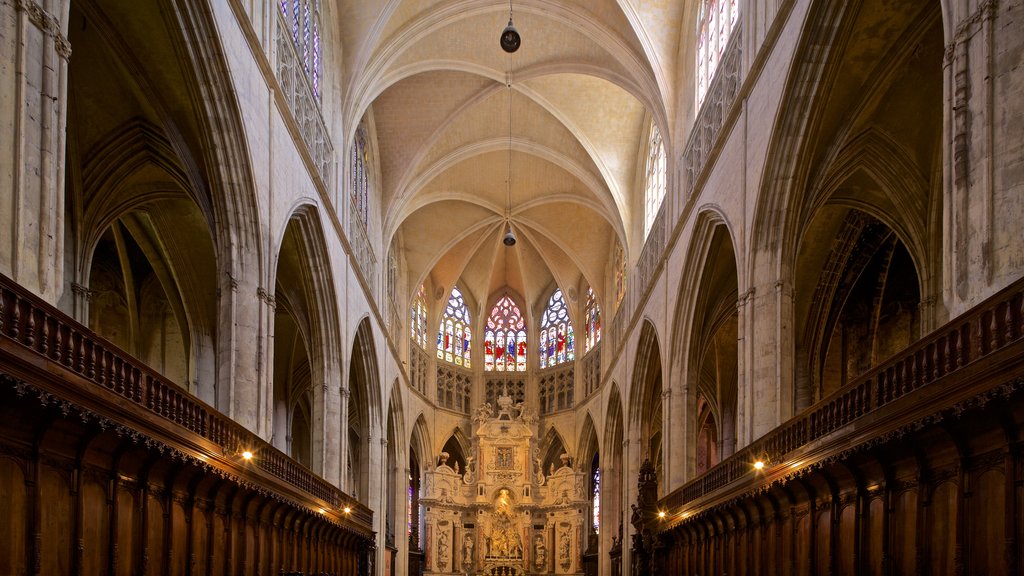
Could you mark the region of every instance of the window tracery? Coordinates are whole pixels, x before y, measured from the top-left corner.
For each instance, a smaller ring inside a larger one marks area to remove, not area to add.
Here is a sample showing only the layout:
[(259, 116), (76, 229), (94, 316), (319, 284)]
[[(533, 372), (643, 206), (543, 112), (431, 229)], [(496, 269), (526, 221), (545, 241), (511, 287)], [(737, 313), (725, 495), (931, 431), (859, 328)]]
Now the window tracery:
[(697, 34), (697, 107), (702, 103), (733, 29), (738, 19), (738, 5), (737, 0), (703, 0), (698, 17)]
[(470, 315), (461, 292), (457, 287), (453, 287), (450, 297), (440, 324), (437, 339), (437, 358), (471, 369), (471, 343)]
[(509, 296), (505, 295), (496, 303), (487, 319), (484, 344), (485, 371), (525, 372), (526, 368), (527, 339), (526, 335), (525, 322), (519, 308)]
[(588, 286), (586, 303), (585, 308), (586, 328), (585, 353), (590, 353), (588, 352), (601, 341), (601, 310), (592, 288)]
[(539, 338), (539, 346), (540, 368), (550, 367), (574, 360), (574, 333), (572, 325), (561, 289), (557, 287), (549, 300), (548, 304), (542, 316)]
[(365, 128), (361, 126), (357, 130), (353, 143), (350, 169), (351, 177), (351, 199), (353, 215), (365, 227), (368, 220), (369, 188), (367, 133)]
[(425, 286), (421, 284), (413, 300), (410, 315), (410, 331), (411, 339), (422, 348), (426, 349), (427, 344), (426, 315), (426, 299)]
[(320, 6), (319, 0), (280, 0), (279, 5), (280, 11), (289, 27), (290, 36), (315, 98), (320, 99), (320, 84), (322, 73), (322, 50)]
[(644, 237), (646, 238), (653, 224), (666, 192), (666, 158), (663, 140), (656, 124), (652, 123), (648, 144), (648, 154), (645, 173), (646, 179), (644, 214)]

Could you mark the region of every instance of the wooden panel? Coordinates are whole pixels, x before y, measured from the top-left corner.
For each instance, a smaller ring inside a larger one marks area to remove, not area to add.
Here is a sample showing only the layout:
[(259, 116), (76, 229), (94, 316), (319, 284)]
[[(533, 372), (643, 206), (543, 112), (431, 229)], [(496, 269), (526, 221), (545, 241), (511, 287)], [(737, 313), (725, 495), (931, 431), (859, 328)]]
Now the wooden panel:
[(862, 564), (867, 570), (863, 573), (869, 576), (881, 576), (883, 572), (883, 547), (885, 532), (885, 500), (881, 497), (871, 498), (868, 507), (868, 515), (864, 522), (867, 522), (864, 546), (862, 552), (863, 560)]
[(83, 482), (83, 537), (82, 574), (101, 574), (105, 572), (109, 563), (110, 510), (107, 500), (107, 489), (98, 479), (88, 479)]
[(1006, 575), (1006, 566), (1000, 547), (988, 544), (994, 542), (1005, 542), (1005, 525), (1004, 518), (1006, 513), (1005, 500), (1004, 472), (1000, 469), (990, 469), (975, 479), (969, 506), (970, 516), (969, 540), (968, 544), (970, 565), (974, 573), (995, 576)]
[(916, 488), (902, 491), (896, 498), (895, 508), (891, 524), (892, 533), (891, 542), (891, 548), (893, 552), (890, 556), (896, 572), (900, 574), (917, 574), (917, 537), (918, 515), (918, 493)]
[(118, 491), (117, 498), (117, 511), (116, 524), (117, 538), (114, 549), (117, 568), (116, 575), (121, 576), (132, 576), (137, 573), (137, 558), (138, 542), (141, 531), (141, 525), (138, 518), (139, 509), (134, 492), (121, 487)]
[(958, 487), (954, 482), (949, 481), (941, 484), (935, 488), (930, 504), (926, 508), (926, 544), (929, 550), (926, 560), (930, 574), (953, 574), (956, 548), (957, 507)]
[(0, 574), (25, 574), (27, 570), (26, 559), (26, 531), (27, 507), (24, 475), (20, 466), (12, 459), (0, 457), (0, 492), (4, 500), (4, 513), (0, 515)]
[(40, 532), (42, 537), (42, 574), (69, 574), (71, 570), (71, 543), (74, 514), (69, 485), (64, 473), (43, 464), (40, 470), (40, 496), (42, 504), (42, 519)]
[(857, 569), (854, 564), (855, 558), (857, 515), (856, 505), (851, 503), (842, 508), (839, 521), (838, 532), (838, 538), (836, 545), (838, 554), (835, 560), (838, 570), (838, 574), (845, 576), (853, 576), (858, 574)]

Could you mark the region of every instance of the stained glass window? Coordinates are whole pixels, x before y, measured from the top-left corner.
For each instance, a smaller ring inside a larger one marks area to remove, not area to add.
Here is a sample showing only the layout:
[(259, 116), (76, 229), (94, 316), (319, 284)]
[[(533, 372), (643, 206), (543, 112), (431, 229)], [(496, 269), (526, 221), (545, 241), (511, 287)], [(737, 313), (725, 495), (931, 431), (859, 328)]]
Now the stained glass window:
[(484, 371), (526, 372), (526, 363), (527, 343), (525, 322), (517, 305), (509, 296), (505, 295), (496, 303), (487, 319), (484, 342)]
[(550, 298), (541, 320), (539, 346), (540, 368), (549, 367), (574, 360), (574, 332), (562, 291), (557, 288)]
[(594, 293), (591, 287), (588, 287), (585, 309), (586, 321), (586, 337), (585, 344), (586, 352), (589, 352), (601, 339), (601, 310)]
[(652, 226), (666, 192), (666, 155), (661, 135), (656, 125), (652, 123), (648, 146), (648, 155), (646, 167), (646, 182), (644, 220), (644, 237), (646, 237)]
[(701, 5), (697, 27), (697, 102), (698, 108), (703, 101), (712, 80), (718, 64), (738, 19), (738, 4), (736, 0), (704, 0)]
[(308, 80), (314, 96), (319, 99), (322, 68), (320, 13), (320, 5), (319, 0), (280, 0), (279, 5), (280, 11), (288, 28), (299, 60)]
[(369, 185), (367, 139), (365, 128), (361, 126), (357, 129), (352, 147), (351, 164), (350, 168), (351, 176), (351, 207), (353, 219), (359, 221), (365, 227), (368, 220)]
[(465, 304), (463, 296), (457, 287), (453, 288), (439, 328), (437, 340), (437, 358), (471, 369), (471, 331), (470, 326), (471, 322), (469, 311)]
[(411, 307), (410, 328), (410, 333), (412, 340), (422, 348), (426, 349), (427, 345), (426, 314), (426, 301), (425, 286), (421, 284), (415, 296)]

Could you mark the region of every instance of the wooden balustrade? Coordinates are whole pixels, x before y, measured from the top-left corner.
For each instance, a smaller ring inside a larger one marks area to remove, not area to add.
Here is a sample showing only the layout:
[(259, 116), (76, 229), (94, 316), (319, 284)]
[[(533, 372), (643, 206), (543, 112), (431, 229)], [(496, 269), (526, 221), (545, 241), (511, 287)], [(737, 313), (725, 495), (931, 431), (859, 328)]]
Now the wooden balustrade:
[(918, 390), (980, 363), (1012, 344), (1019, 342), (1024, 334), (1024, 278), (855, 379), (847, 385), (804, 411), (662, 499), (662, 509), (677, 509), (751, 477), (752, 471), (751, 462), (764, 458), (776, 463), (787, 461), (787, 456), (831, 435), (847, 429), (857, 421), (874, 414)]
[(39, 365), (51, 364), (71, 372), (92, 384), (110, 391), (151, 415), (185, 429), (219, 448), (219, 456), (232, 458), (246, 449), (258, 455), (251, 463), (264, 472), (320, 500), (336, 509), (344, 505), (351, 508), (350, 518), (368, 528), (372, 523), (372, 512), (337, 488), (243, 427), (167, 379), (157, 372), (27, 291), (5, 276), (0, 275), (0, 351), (29, 352), (28, 359)]

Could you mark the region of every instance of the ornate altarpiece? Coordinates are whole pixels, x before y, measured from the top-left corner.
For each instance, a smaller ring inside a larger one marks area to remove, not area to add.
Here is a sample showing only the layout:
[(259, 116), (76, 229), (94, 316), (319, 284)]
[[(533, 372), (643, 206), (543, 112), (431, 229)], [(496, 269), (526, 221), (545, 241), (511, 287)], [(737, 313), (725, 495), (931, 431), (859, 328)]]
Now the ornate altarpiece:
[(476, 410), (471, 450), (464, 470), (447, 465), (448, 455), (442, 452), (435, 470), (425, 471), (423, 495), (420, 500), (425, 509), (425, 575), (521, 576), (534, 575), (581, 575), (586, 519), (588, 515), (587, 474), (573, 469), (567, 455), (562, 454), (562, 467), (544, 473), (538, 445), (537, 418), (531, 409), (517, 403), (503, 389), (494, 406), (486, 402)]

